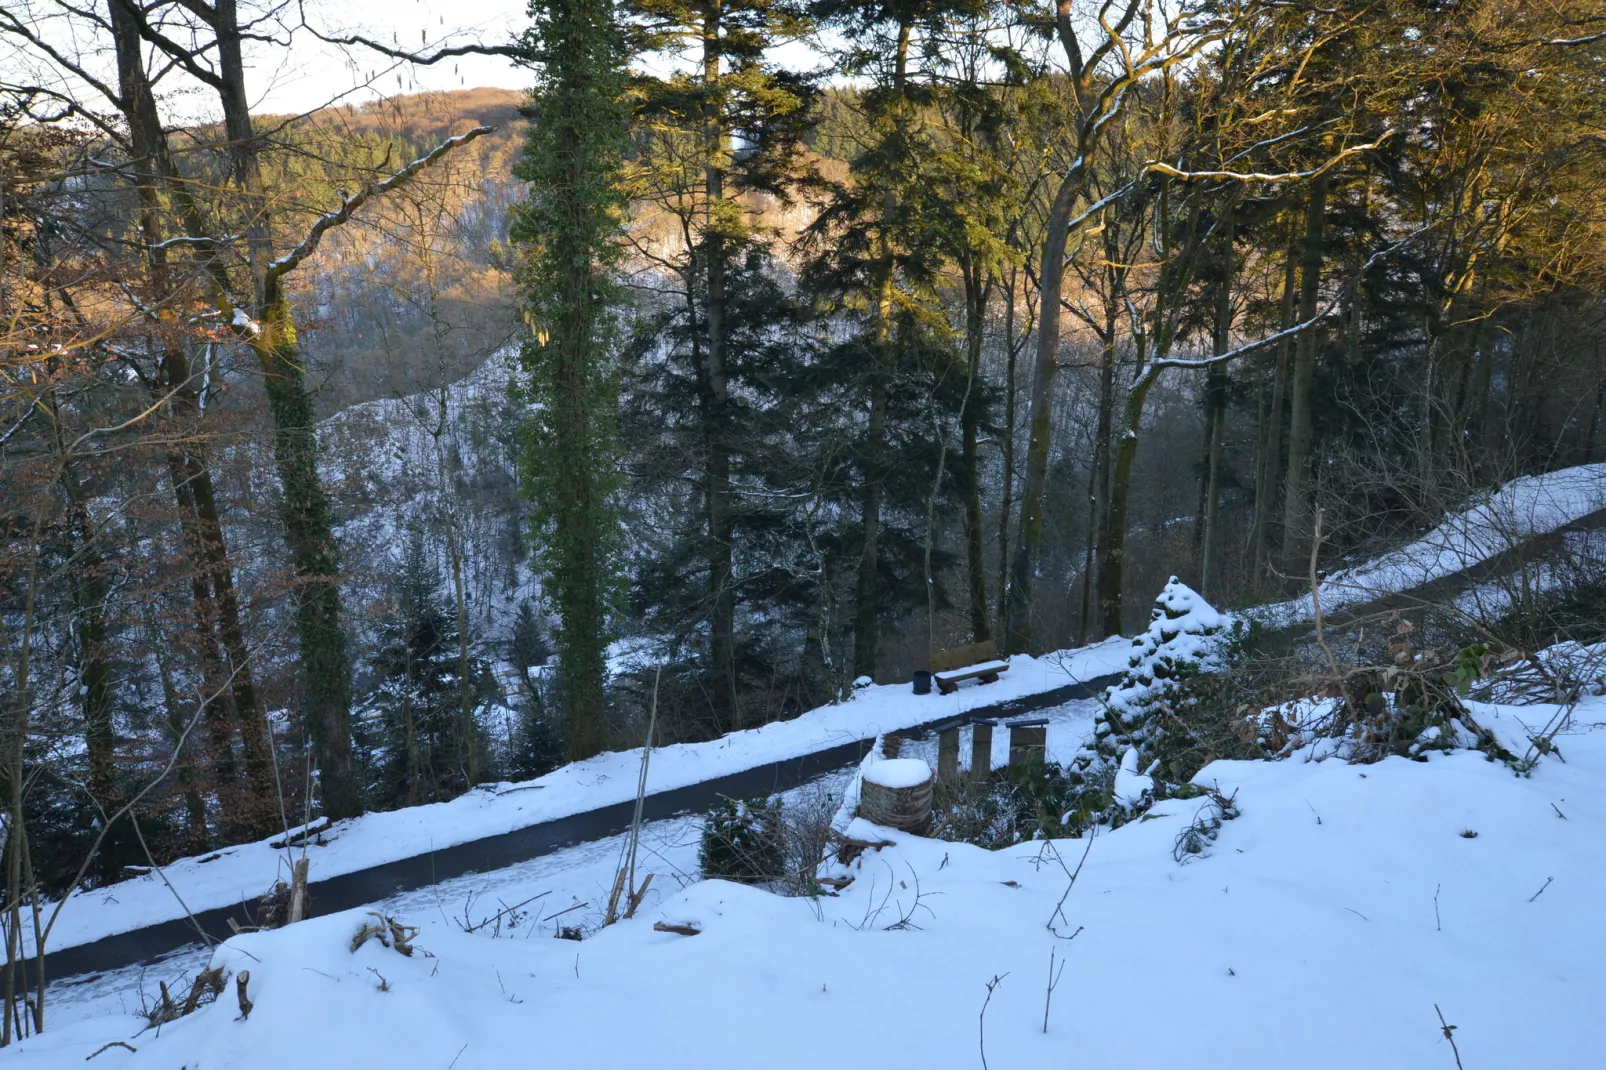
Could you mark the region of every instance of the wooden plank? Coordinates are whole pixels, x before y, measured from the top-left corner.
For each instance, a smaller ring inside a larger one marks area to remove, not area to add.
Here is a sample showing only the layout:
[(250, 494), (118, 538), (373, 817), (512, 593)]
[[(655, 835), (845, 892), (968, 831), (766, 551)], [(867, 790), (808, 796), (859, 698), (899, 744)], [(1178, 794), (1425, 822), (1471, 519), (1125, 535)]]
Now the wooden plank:
[(971, 776), (973, 780), (982, 781), (988, 778), (991, 772), (991, 758), (993, 726), (990, 722), (978, 721), (973, 724), (973, 731), (971, 753)]
[(938, 738), (938, 751), (937, 776), (939, 781), (950, 782), (957, 779), (959, 771), (959, 759), (960, 749), (959, 730), (956, 725), (940, 732)]
[(1018, 723), (1009, 725), (1009, 751), (1008, 764), (1013, 767), (1034, 760), (1040, 760), (1046, 755), (1046, 721), (1034, 723)]

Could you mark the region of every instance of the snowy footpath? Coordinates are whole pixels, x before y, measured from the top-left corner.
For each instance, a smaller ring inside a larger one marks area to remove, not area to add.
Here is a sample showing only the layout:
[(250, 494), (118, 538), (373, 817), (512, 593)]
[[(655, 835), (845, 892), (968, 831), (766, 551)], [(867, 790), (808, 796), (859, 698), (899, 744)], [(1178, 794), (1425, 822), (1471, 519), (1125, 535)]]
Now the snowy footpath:
[[(359, 910), (229, 940), (211, 959), (235, 977), (249, 975), (250, 1016), (242, 1018), (233, 979), (219, 1001), (154, 1031), (132, 1016), (105, 1014), (61, 1024), (0, 1054), (0, 1069), (75, 1066), (108, 1043), (93, 1065), (214, 1070), (425, 1067), (484, 1070), (530, 1065), (596, 1068), (984, 1067), (999, 1070), (1231, 1067), (1247, 1070), (1435, 1069), (1583, 1070), (1599, 1066), (1598, 1021), (1606, 986), (1606, 699), (1586, 699), (1559, 750), (1524, 778), (1472, 751), (1359, 766), (1330, 761), (1214, 762), (1195, 781), (1234, 795), (1241, 816), (1226, 823), (1203, 855), (1176, 861), (1175, 843), (1207, 800), (1162, 801), (1146, 819), (1087, 839), (1027, 843), (997, 852), (895, 834), (856, 861), (855, 881), (834, 898), (792, 899), (721, 881), (690, 883), (582, 943), (485, 928), (466, 934), (445, 909), (421, 899), (397, 919), (418, 928), (410, 957), (370, 939), (353, 951), (353, 938), (372, 917)], [(1542, 723), (1553, 709), (1476, 707), (1480, 723)]]
[[(1127, 640), (1116, 638), (1096, 646), (1034, 658), (1018, 655), (996, 684), (963, 687), (952, 695), (914, 695), (908, 683), (861, 688), (847, 701), (709, 742), (654, 749), (647, 790), (656, 793), (751, 769), (988, 705), (1042, 693), (1124, 670), (1130, 648)], [(328, 829), (310, 851), (310, 876), (314, 882), (634, 799), (641, 761), (640, 749), (602, 754), (524, 783), (487, 786), (450, 802), (366, 815)], [(89, 943), (106, 936), (184, 917), (179, 897), (192, 913), (251, 901), (269, 891), (276, 879), (288, 879), (291, 852), (273, 847), (276, 837), (170, 863), (163, 870), (70, 897), (49, 937), (46, 951)]]

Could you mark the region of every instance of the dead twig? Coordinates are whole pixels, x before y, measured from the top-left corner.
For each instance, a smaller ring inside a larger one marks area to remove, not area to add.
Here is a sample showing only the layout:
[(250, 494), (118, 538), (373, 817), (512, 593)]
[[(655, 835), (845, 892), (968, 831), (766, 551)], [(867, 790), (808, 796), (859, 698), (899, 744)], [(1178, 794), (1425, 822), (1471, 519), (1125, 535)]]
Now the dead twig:
[(988, 1070), (988, 1066), (985, 1053), (985, 1015), (994, 991), (1009, 974), (995, 975), (986, 985), (987, 994), (979, 1014), (978, 1029), (979, 1048), (983, 1070)]
[(653, 926), (654, 931), (670, 933), (686, 936), (694, 936), (702, 933), (700, 929), (690, 924), (683, 924), (667, 923), (663, 921), (656, 921)]
[(1075, 933), (1068, 937), (1061, 936), (1056, 929), (1057, 922), (1064, 921), (1068, 926), (1068, 919), (1063, 914), (1063, 906), (1071, 892), (1090, 852), (1093, 840), (1096, 835), (1096, 826), (1088, 831), (1083, 854), (1075, 870), (1071, 871), (1055, 847), (1053, 856), (1068, 877), (1068, 885), (1058, 902), (1046, 926), (1056, 937), (1063, 939), (1074, 939)]
[(501, 911), (477, 923), (466, 926), (463, 930), (467, 934), (478, 930), (510, 913), (550, 894), (550, 890), (538, 894), (510, 907), (506, 907)]
[(1450, 1044), (1455, 1061), (1458, 1070), (1464, 1070), (1452, 1032), (1458, 1027), (1447, 1023), (1438, 1004), (1434, 1003), (1435, 1010), (1438, 1015), (1441, 1026), (1442, 1035)]
[(1528, 902), (1532, 903), (1534, 901), (1548, 888), (1549, 884), (1553, 882), (1553, 877), (1547, 877), (1546, 881), (1536, 893), (1532, 896)]
[[(1064, 960), (1060, 960), (1058, 972), (1055, 967), (1056, 948), (1051, 946), (1048, 979), (1045, 997), (1045, 1007), (1042, 1032), (1046, 1035), (1048, 1027), (1052, 995), (1057, 986), (1066, 964)], [(1081, 931), (1080, 927), (1077, 932)]]
[(629, 894), (627, 905), (623, 917), (627, 919), (633, 918), (645, 896), (655, 875), (650, 872), (645, 878), (639, 888)]

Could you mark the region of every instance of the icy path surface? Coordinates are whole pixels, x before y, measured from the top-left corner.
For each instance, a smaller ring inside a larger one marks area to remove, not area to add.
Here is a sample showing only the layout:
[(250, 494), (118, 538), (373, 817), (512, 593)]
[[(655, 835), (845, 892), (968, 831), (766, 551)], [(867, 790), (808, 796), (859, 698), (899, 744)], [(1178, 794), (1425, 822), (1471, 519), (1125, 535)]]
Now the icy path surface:
[[(370, 942), (352, 952), (360, 911), (230, 940), (213, 960), (231, 971), (249, 970), (253, 1012), (242, 1022), (233, 995), (155, 1033), (136, 1034), (140, 1021), (111, 1014), (59, 1025), (0, 1054), (0, 1069), (39, 1070), (77, 1065), (110, 1040), (133, 1044), (101, 1053), (96, 1065), (252, 1070), (422, 1067), (485, 1070), (534, 1065), (604, 1069), (980, 1068), (1010, 1069), (1232, 1067), (1241, 1070), (1429, 1070), (1456, 1065), (1434, 1005), (1443, 1011), (1468, 1070), (1588, 1070), (1599, 1065), (1598, 1018), (1606, 993), (1606, 731), (1594, 728), (1560, 738), (1565, 762), (1548, 758), (1526, 779), (1472, 752), (1357, 767), (1333, 761), (1215, 762), (1198, 779), (1235, 793), (1243, 815), (1224, 825), (1206, 855), (1179, 866), (1172, 844), (1205, 803), (1168, 800), (1148, 819), (1089, 840), (1023, 844), (998, 852), (892, 834), (895, 846), (866, 854), (842, 895), (811, 902), (717, 881), (691, 884), (580, 944), (536, 935), (463, 933), (446, 906), (420, 899), (409, 922), (421, 927), (412, 958)], [(612, 864), (601, 846), (561, 894), (586, 898)], [(1592, 699), (1579, 721), (1606, 722), (1606, 703)], [(656, 921), (697, 929), (695, 937), (654, 930)], [(1542, 723), (1545, 710), (1523, 709), (1508, 715)], [(1050, 958), (1066, 967), (1049, 994)]]
[[(1019, 655), (997, 684), (963, 686), (952, 695), (914, 695), (908, 683), (872, 686), (856, 691), (849, 700), (706, 743), (672, 745), (653, 750), (648, 791), (655, 793), (746, 770), (987, 705), (1036, 694), (1124, 670), (1130, 646), (1128, 640), (1116, 638), (1091, 647), (1035, 658)], [(641, 750), (611, 752), (565, 766), (526, 784), (487, 786), (452, 801), (368, 815), (338, 825), (324, 837), (329, 845), (312, 849), (311, 879), (317, 881), (635, 798)], [(276, 879), (288, 879), (289, 856), (266, 840), (176, 861), (163, 870), (193, 912), (249, 901), (269, 891)], [(151, 874), (71, 897), (49, 939), (49, 951), (184, 916), (159, 874)]]
[[(543, 896), (523, 910), (515, 926), (503, 925), (501, 932), (512, 939), (551, 938), (559, 926), (576, 926), (588, 931), (598, 926), (627, 837), (620, 835), (582, 844), (490, 873), (469, 875), (372, 903), (370, 909), (407, 920), (426, 919), (460, 928), (477, 924), (536, 895)], [(158, 981), (165, 981), (171, 991), (187, 991), (189, 979), (207, 963), (210, 953), (200, 944), (173, 954), (151, 967), (134, 966), (84, 979), (71, 979), (50, 989), (52, 1026), (98, 1016), (136, 1013), (159, 1000)], [(697, 845), (701, 819), (690, 816), (644, 824), (638, 856), (638, 873), (654, 873), (654, 881), (642, 908), (648, 910), (697, 879)], [(1033, 715), (1049, 719), (1047, 745), (1050, 759), (1068, 760), (1090, 734), (1098, 706), (1094, 700), (1080, 700)], [(789, 804), (822, 794), (837, 802), (852, 771), (843, 771), (783, 794)], [(936, 740), (907, 741), (902, 753), (936, 764)], [(1008, 733), (994, 732), (992, 758), (995, 767), (1008, 763)], [(961, 729), (961, 766), (969, 768), (971, 729)]]

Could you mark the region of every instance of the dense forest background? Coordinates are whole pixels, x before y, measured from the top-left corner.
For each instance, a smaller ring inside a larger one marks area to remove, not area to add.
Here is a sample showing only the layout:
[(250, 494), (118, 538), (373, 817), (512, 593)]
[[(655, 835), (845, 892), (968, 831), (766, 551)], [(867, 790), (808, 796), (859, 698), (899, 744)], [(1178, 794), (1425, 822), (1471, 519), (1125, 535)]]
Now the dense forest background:
[[(50, 891), (327, 815), (435, 801), (642, 739), (654, 705), (660, 742), (713, 738), (841, 698), (857, 677), (904, 680), (936, 650), (981, 639), (1032, 654), (1132, 631), (1171, 574), (1226, 608), (1265, 602), (1427, 529), (1477, 493), (1519, 476), (1606, 459), (1605, 25), (1588, 3), (1409, 0), (1082, 5), (645, 0), (536, 5), (528, 39), (498, 47), (530, 66), (533, 95), (489, 89), (403, 97), (285, 117), (252, 112), (240, 45), (257, 15), (230, 7), (108, 1), (63, 45), (64, 6), (26, 3), (0, 16), (14, 63), (0, 80), (0, 508), (3, 512), (4, 769), (11, 904), (29, 871)], [(773, 47), (812, 40), (819, 70), (777, 66)], [(203, 121), (169, 119), (196, 93), (216, 112)], [(429, 60), (380, 41), (351, 41), (392, 61)]]

